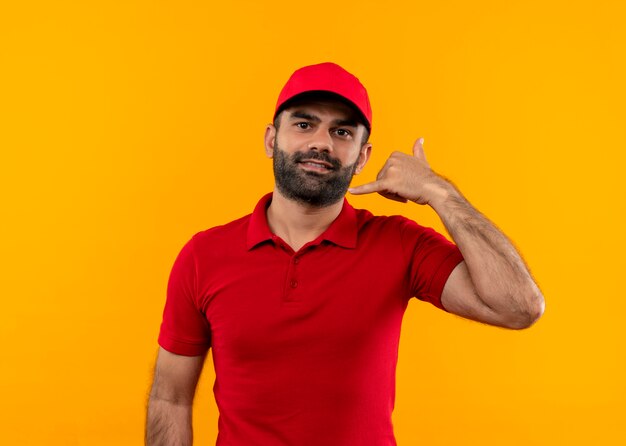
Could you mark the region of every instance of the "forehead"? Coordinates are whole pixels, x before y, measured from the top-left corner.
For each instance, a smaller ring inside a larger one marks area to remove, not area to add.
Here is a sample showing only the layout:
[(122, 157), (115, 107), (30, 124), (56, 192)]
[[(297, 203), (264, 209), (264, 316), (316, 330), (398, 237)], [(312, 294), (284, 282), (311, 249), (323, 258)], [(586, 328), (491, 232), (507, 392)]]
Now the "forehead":
[(288, 119), (293, 115), (302, 112), (322, 118), (332, 119), (334, 120), (339, 119), (343, 121), (354, 121), (355, 125), (360, 124), (360, 116), (353, 108), (341, 101), (330, 99), (309, 99), (296, 102), (284, 109), (284, 116)]

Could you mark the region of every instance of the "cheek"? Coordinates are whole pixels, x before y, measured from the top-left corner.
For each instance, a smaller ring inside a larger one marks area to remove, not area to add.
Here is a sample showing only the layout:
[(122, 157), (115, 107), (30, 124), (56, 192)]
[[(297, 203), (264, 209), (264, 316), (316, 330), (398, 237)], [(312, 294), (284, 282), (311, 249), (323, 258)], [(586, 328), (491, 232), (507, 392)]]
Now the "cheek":
[(296, 146), (298, 142), (297, 138), (287, 132), (283, 131), (277, 134), (274, 139), (275, 146), (277, 145), (283, 150), (288, 150), (296, 144)]
[(362, 160), (362, 154), (359, 148), (353, 150), (350, 157), (347, 161), (347, 163), (351, 165), (355, 164), (359, 164)]

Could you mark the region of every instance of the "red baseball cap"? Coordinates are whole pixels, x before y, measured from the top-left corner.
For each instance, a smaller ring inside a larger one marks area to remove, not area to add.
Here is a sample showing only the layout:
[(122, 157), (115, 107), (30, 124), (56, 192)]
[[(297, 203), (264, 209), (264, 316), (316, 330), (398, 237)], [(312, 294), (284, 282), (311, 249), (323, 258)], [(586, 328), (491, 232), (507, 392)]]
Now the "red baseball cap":
[(366, 89), (356, 77), (338, 65), (330, 62), (302, 67), (294, 72), (280, 92), (276, 106), (274, 117), (281, 111), (288, 106), (292, 99), (308, 93), (323, 92), (335, 94), (346, 101), (359, 112), (363, 120), (364, 125), (371, 131), (372, 114), (370, 102)]

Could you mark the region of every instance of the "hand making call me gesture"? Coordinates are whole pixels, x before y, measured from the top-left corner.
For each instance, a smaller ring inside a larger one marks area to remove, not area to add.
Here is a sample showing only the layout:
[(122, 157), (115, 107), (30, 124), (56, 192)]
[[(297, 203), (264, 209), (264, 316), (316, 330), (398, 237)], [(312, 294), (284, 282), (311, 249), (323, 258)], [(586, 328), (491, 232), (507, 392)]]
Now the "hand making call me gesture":
[(450, 182), (433, 171), (427, 161), (423, 147), (424, 138), (418, 138), (413, 147), (413, 156), (400, 152), (392, 153), (373, 182), (350, 188), (349, 192), (355, 195), (377, 193), (389, 199), (402, 202), (412, 201), (422, 205), (428, 204), (438, 214), (447, 230), (465, 258), (451, 274), (442, 292), (442, 304), (449, 312), (474, 320), (511, 329), (520, 329), (529, 327), (542, 315), (545, 307), (544, 298), (520, 255), (514, 246), (500, 230), (470, 204)]

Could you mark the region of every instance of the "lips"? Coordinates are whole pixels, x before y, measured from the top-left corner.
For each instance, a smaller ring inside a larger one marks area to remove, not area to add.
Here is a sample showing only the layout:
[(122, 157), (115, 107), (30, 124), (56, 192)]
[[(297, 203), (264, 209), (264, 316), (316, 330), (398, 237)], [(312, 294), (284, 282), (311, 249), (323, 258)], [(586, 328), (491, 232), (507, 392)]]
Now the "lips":
[(334, 166), (332, 164), (322, 160), (314, 159), (304, 159), (300, 161), (299, 160), (299, 164), (315, 169), (324, 170), (333, 170)]

